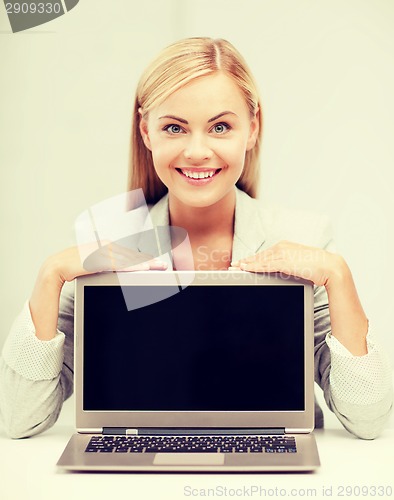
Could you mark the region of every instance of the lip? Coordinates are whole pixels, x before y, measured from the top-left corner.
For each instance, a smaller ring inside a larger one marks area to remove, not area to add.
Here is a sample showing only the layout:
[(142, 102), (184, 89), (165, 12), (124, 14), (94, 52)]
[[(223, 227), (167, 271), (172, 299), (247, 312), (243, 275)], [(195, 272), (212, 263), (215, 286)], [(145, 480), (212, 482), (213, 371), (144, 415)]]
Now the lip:
[(176, 168), (176, 170), (183, 179), (190, 184), (196, 186), (203, 186), (211, 182), (222, 172), (223, 168), (218, 168), (214, 169), (210, 168), (185, 168), (182, 170), (187, 170), (191, 172), (208, 172), (215, 171), (212, 177), (202, 178), (204, 179), (195, 179), (188, 177), (182, 173), (181, 168)]
[(188, 177), (184, 174), (182, 172), (180, 168), (176, 168), (176, 170), (179, 174), (185, 181), (191, 185), (196, 186), (204, 186), (212, 182), (221, 173), (223, 169), (221, 168), (214, 169), (202, 168), (184, 168), (184, 170), (187, 170), (191, 172), (208, 172), (215, 171), (215, 172), (212, 177), (209, 177), (201, 179), (195, 179)]

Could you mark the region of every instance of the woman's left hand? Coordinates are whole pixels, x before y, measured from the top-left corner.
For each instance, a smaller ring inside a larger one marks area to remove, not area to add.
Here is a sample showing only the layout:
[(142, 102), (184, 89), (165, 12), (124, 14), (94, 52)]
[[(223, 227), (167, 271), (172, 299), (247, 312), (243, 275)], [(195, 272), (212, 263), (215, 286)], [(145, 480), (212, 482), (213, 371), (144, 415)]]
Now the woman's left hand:
[(350, 270), (345, 261), (341, 256), (322, 249), (285, 241), (281, 241), (275, 245), (253, 256), (232, 263), (230, 269), (239, 269), (254, 272), (276, 272), (294, 276), (312, 281), (316, 286), (325, 286), (328, 296), (331, 327), (331, 332), (354, 356), (362, 356), (368, 353), (366, 339), (368, 329), (368, 320), (364, 312), (357, 293)]
[(239, 269), (252, 272), (270, 273), (275, 272), (283, 273), (312, 281), (316, 286), (327, 286), (332, 276), (337, 274), (344, 268), (344, 260), (338, 255), (319, 248), (311, 247), (287, 241), (282, 241), (269, 248), (252, 256), (231, 263), (229, 270)]

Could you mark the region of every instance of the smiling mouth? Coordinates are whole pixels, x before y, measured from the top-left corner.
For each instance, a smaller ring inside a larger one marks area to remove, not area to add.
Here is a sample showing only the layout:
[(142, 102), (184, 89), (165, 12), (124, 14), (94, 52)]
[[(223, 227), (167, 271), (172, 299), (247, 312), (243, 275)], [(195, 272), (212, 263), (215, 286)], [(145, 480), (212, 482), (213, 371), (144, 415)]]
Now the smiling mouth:
[(186, 177), (193, 179), (205, 179), (210, 178), (216, 175), (222, 170), (221, 168), (203, 171), (193, 171), (186, 169), (176, 168), (177, 171)]

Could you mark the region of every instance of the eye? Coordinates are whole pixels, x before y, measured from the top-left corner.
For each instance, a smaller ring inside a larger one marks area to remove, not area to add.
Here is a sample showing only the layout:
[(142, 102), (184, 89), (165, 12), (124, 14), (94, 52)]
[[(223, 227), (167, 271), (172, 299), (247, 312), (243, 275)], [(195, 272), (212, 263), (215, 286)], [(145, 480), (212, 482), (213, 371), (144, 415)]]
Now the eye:
[(223, 134), (230, 130), (232, 128), (226, 123), (222, 122), (214, 125), (215, 126), (211, 129), (216, 133), (219, 134)]
[(176, 135), (181, 133), (182, 129), (182, 127), (176, 124), (169, 124), (164, 127), (163, 130), (171, 134)]

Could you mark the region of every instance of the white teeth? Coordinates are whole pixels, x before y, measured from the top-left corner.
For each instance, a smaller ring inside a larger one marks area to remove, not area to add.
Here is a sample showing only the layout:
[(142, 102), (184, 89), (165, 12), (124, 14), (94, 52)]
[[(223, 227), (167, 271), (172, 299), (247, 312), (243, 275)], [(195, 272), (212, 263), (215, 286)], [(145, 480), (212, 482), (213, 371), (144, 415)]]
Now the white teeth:
[(203, 172), (199, 172), (183, 170), (181, 168), (182, 173), (188, 177), (190, 178), (197, 179), (201, 179), (211, 177), (214, 175), (215, 171)]

